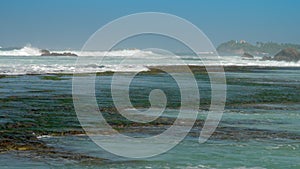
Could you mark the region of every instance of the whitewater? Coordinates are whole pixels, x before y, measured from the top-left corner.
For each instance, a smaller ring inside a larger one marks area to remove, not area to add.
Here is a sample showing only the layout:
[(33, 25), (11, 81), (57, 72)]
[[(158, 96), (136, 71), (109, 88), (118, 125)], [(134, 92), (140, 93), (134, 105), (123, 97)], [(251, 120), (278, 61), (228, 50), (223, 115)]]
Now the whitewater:
[[(173, 55), (168, 55), (148, 50), (130, 49), (107, 51), (74, 51), (70, 50), (52, 51), (49, 52), (62, 53), (69, 52), (77, 55), (80, 57), (85, 57), (88, 62), (80, 63), (77, 62), (78, 57), (70, 56), (41, 56), (41, 49), (29, 46), (24, 46), (26, 47), (10, 49), (0, 48), (0, 75), (13, 75), (36, 74), (71, 74), (75, 72), (78, 73), (86, 73), (105, 72), (109, 71), (116, 72), (130, 72), (149, 71), (149, 67), (154, 66), (167, 66), (182, 65), (205, 66), (250, 66), (273, 67), (300, 67), (300, 62), (270, 61), (262, 61), (260, 56), (256, 56), (252, 59), (246, 59), (239, 56), (222, 56), (214, 57), (209, 53), (202, 53), (198, 56), (190, 54), (177, 54), (175, 59)], [(181, 62), (173, 61), (180, 58)]]

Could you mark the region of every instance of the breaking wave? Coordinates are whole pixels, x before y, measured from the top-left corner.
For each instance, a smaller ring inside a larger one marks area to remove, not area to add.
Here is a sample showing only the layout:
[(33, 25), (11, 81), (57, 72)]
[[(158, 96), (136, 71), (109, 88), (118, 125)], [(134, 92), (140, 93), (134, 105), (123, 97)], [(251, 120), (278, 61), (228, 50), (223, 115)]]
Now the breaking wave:
[[(138, 54), (143, 56), (146, 55), (152, 54), (152, 52), (150, 51), (146, 51), (135, 49), (125, 49), (123, 50), (115, 50), (107, 52), (108, 51), (76, 51), (68, 50), (54, 51), (50, 51), (48, 52), (55, 53), (60, 53), (58, 54), (67, 53), (71, 53), (75, 54), (79, 56), (133, 56)], [(41, 56), (42, 54), (41, 49), (30, 46), (32, 45), (27, 45), (27, 46), (20, 48), (0, 48), (0, 56)]]
[(0, 56), (40, 56), (41, 54), (40, 49), (29, 46), (24, 46), (26, 47), (18, 48), (0, 48)]
[[(106, 72), (110, 71), (115, 72), (131, 72), (148, 71), (150, 66), (174, 66), (179, 64), (178, 62), (174, 62), (174, 56), (165, 55), (154, 51), (146, 51), (135, 49), (118, 50), (106, 52), (104, 51), (72, 51), (68, 50), (62, 51), (49, 51), (53, 53), (73, 53), (79, 56), (106, 56), (100, 63), (98, 57), (91, 57), (95, 58), (95, 62), (80, 63), (83, 65), (76, 65), (77, 57), (63, 56), (41, 56), (41, 50), (30, 46), (26, 46), (21, 48), (0, 48), (0, 75), (13, 75), (36, 74), (45, 74), (49, 73), (53, 74), (70, 73), (74, 73), (76, 68), (76, 73), (83, 73)], [(300, 62), (293, 62), (262, 60), (262, 58), (257, 56), (251, 59), (246, 59), (239, 56), (220, 56), (217, 60), (209, 54), (201, 54), (201, 60), (198, 56), (186, 55), (181, 55), (179, 56), (183, 63), (189, 65), (204, 66), (203, 60), (206, 66), (213, 66), (217, 65), (230, 66), (251, 66), (274, 67), (300, 67)], [(129, 62), (125, 64), (120, 64), (123, 58), (129, 58)]]

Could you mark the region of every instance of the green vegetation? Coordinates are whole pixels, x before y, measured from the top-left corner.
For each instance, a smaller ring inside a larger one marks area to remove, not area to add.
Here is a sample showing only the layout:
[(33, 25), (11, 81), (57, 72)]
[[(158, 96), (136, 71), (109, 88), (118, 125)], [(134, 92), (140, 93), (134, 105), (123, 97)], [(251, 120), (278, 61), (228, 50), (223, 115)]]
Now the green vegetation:
[(221, 44), (217, 47), (217, 51), (221, 54), (242, 54), (246, 52), (255, 55), (273, 55), (277, 53), (281, 50), (287, 48), (292, 48), (300, 50), (300, 46), (299, 44), (283, 43), (265, 42), (267, 43), (260, 42), (256, 42), (256, 44), (254, 45), (243, 40), (239, 41), (232, 40)]

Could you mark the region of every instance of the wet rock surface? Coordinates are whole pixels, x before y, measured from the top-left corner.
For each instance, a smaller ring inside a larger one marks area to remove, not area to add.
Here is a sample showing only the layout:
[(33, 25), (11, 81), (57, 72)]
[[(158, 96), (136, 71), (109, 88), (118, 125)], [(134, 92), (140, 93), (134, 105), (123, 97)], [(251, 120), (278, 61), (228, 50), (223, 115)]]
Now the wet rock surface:
[(281, 61), (294, 62), (298, 62), (300, 59), (300, 52), (298, 50), (291, 48), (286, 48), (288, 49), (284, 49), (279, 52), (275, 55), (273, 59), (277, 61)]
[(261, 59), (264, 60), (268, 60), (281, 61), (292, 62), (296, 62), (300, 61), (300, 52), (298, 50), (291, 48), (287, 48), (282, 50), (281, 51), (274, 55), (274, 57), (269, 56), (265, 56)]
[(39, 52), (41, 52), (41, 56), (79, 56), (77, 54), (69, 52), (58, 53), (56, 52), (50, 52), (49, 50), (43, 49)]

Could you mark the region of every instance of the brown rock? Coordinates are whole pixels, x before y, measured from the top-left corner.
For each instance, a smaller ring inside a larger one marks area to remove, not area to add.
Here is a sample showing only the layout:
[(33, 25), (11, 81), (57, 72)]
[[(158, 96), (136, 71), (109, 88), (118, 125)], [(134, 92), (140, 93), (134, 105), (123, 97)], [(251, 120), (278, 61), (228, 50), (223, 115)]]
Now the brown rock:
[(300, 52), (298, 50), (291, 48), (287, 48), (282, 50), (274, 56), (273, 60), (280, 61), (294, 62), (298, 62), (300, 59)]

